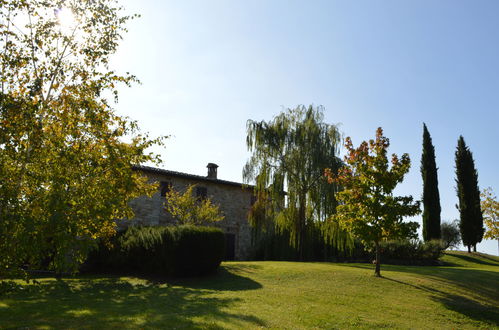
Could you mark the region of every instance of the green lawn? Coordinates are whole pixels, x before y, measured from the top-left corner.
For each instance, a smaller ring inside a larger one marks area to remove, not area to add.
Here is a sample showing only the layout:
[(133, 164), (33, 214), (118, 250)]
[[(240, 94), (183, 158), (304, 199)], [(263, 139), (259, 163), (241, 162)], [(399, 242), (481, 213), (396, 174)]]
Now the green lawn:
[(21, 285), (12, 293), (0, 295), (0, 328), (46, 329), (57, 328), (89, 328), (93, 329), (114, 328), (356, 328), (446, 328), (451, 329), (499, 327), (499, 258), (485, 255), (479, 257), (461, 253), (444, 255), (444, 261), (453, 265), (444, 267), (382, 266), (383, 279), (373, 277), (372, 265), (362, 264), (301, 263), (283, 262), (225, 262), (218, 274), (207, 278), (158, 283), (139, 278), (97, 277), (81, 276), (62, 280), (40, 279), (40, 285)]

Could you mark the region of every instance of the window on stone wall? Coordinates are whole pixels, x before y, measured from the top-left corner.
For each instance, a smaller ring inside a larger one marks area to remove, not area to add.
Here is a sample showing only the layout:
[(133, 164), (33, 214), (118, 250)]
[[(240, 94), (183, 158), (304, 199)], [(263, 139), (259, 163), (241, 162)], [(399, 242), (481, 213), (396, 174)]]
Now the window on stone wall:
[(168, 192), (170, 191), (171, 187), (171, 182), (163, 181), (161, 181), (160, 184), (160, 191), (161, 197), (165, 197)]
[(196, 187), (196, 197), (201, 200), (205, 200), (207, 197), (207, 188), (205, 187)]

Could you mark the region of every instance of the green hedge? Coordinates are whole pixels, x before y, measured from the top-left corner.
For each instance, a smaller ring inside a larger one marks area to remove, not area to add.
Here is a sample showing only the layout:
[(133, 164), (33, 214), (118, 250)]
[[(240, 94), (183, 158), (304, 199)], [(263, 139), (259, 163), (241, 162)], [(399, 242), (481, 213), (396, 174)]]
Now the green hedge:
[(382, 253), (381, 257), (383, 262), (391, 263), (412, 264), (432, 264), (438, 261), (442, 254), (445, 248), (440, 240), (435, 240), (424, 242), (417, 240), (404, 240), (400, 241), (388, 241), (381, 244)]
[(98, 272), (109, 272), (132, 273), (146, 275), (182, 276), (196, 276), (212, 272), (217, 269), (223, 259), (225, 252), (225, 238), (223, 233), (220, 229), (211, 227), (187, 226), (145, 227), (132, 226), (116, 236), (112, 242), (113, 248), (109, 249), (102, 244), (89, 257), (84, 270)]

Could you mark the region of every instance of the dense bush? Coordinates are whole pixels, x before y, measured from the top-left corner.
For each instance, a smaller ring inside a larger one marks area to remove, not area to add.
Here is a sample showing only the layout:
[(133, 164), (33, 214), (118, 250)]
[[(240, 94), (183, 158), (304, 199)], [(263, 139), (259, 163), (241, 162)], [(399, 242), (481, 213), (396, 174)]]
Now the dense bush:
[[(424, 242), (417, 240), (404, 240), (400, 241), (386, 241), (381, 244), (381, 257), (384, 263), (393, 264), (416, 265), (433, 265), (438, 264), (438, 260), (442, 255), (445, 245), (439, 240), (435, 240)], [(359, 262), (371, 262), (374, 258), (373, 247), (366, 247), (358, 241), (356, 241), (353, 248), (344, 251), (340, 251), (325, 243), (319, 232), (312, 232), (307, 237), (307, 244), (305, 247), (305, 261)], [(298, 260), (298, 253), (289, 245), (289, 234), (273, 232), (261, 236), (254, 240), (254, 251), (253, 258), (256, 260)]]
[(86, 270), (94, 271), (136, 273), (144, 275), (183, 276), (192, 276), (205, 274), (214, 271), (220, 264), (225, 254), (225, 240), (223, 232), (219, 228), (208, 227), (188, 226), (142, 227), (132, 226), (118, 235), (111, 243), (114, 247), (109, 249), (103, 244), (91, 254), (85, 266)]
[[(296, 261), (300, 260), (299, 251), (290, 244), (290, 233), (284, 230), (280, 232), (272, 228), (264, 232), (253, 232), (253, 252), (251, 258), (254, 260), (277, 260)], [(329, 243), (325, 238), (323, 233), (319, 228), (311, 226), (304, 235), (305, 242), (302, 253), (303, 261), (329, 261), (338, 262), (354, 260), (358, 260), (361, 253), (357, 253), (359, 249), (363, 251), (363, 245), (359, 248), (357, 243), (352, 249), (347, 249), (341, 250)], [(363, 258), (367, 261), (369, 257)]]
[(400, 241), (389, 241), (381, 243), (382, 253), (382, 258), (388, 263), (415, 264), (429, 264), (436, 263), (441, 256), (445, 248), (440, 240), (432, 240), (427, 242), (423, 242), (418, 240), (404, 240)]
[(461, 241), (461, 235), (459, 227), (459, 220), (455, 220), (452, 222), (443, 222), (441, 225), (441, 238), (444, 245), (446, 249), (451, 248), (458, 248)]

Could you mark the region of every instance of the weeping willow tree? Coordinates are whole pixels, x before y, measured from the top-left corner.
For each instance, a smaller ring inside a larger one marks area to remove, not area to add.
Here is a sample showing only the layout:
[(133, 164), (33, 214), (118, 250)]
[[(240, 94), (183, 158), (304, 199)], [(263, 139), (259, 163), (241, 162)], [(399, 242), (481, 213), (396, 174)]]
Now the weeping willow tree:
[(342, 249), (353, 246), (352, 238), (327, 219), (335, 212), (337, 203), (335, 196), (339, 186), (328, 184), (324, 174), (326, 167), (336, 171), (341, 165), (341, 160), (337, 157), (341, 136), (337, 126), (324, 123), (323, 107), (299, 106), (293, 109), (287, 109), (268, 122), (248, 120), (247, 125), (247, 146), (252, 155), (243, 169), (243, 178), (246, 183), (254, 183), (256, 200), (249, 218), (253, 227), (263, 231), (274, 229), (280, 232), (289, 233), (290, 243), (298, 252), (299, 258), (303, 260), (307, 233), (318, 228), (326, 239), (336, 247)]

